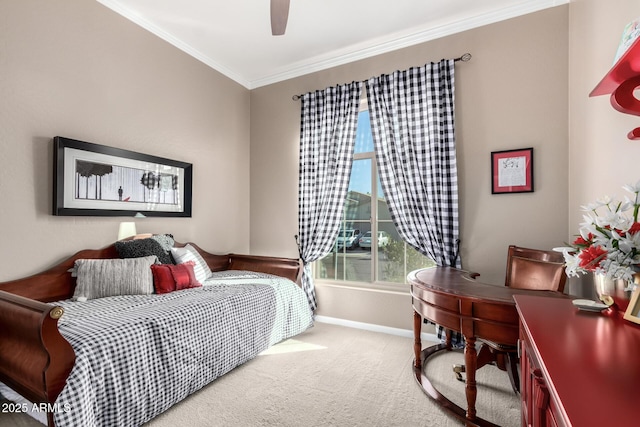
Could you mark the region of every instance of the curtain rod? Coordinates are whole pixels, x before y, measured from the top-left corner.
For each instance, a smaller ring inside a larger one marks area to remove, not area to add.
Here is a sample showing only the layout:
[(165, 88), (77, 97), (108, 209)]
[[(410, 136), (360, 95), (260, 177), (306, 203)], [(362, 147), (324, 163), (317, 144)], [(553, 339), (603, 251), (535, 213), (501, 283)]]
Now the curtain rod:
[[(460, 62), (458, 61), (464, 62), (469, 62), (467, 61), (471, 60), (472, 56), (470, 53), (465, 53), (459, 57), (454, 59), (454, 62)], [(292, 98), (292, 100), (297, 101), (301, 99), (302, 95), (293, 95)]]

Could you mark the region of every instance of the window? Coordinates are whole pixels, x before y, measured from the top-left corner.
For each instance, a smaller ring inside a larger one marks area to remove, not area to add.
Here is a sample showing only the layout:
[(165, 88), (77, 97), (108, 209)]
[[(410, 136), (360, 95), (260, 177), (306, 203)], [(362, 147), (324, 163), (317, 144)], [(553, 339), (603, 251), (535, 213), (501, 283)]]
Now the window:
[(359, 115), (353, 163), (348, 191), (343, 213), (341, 229), (331, 252), (315, 263), (315, 276), (319, 279), (354, 282), (377, 283), (405, 283), (407, 274), (412, 270), (435, 265), (434, 262), (403, 242), (393, 224), (378, 176), (368, 110), (362, 110)]

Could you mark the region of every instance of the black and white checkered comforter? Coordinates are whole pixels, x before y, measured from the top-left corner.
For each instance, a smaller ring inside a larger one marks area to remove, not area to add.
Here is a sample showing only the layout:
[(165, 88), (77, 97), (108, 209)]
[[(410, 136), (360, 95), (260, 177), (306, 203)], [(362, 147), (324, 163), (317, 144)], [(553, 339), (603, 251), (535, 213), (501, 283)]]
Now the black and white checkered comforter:
[(59, 322), (60, 333), (70, 342), (76, 353), (76, 362), (65, 386), (56, 402), (60, 410), (53, 416), (57, 427), (74, 426), (140, 426), (215, 379), (254, 357), (273, 344), (302, 332), (312, 325), (312, 315), (304, 292), (291, 281), (274, 276), (250, 272), (219, 272), (201, 288), (189, 289), (161, 295), (137, 295), (110, 297), (81, 302), (63, 301), (56, 303), (66, 310)]

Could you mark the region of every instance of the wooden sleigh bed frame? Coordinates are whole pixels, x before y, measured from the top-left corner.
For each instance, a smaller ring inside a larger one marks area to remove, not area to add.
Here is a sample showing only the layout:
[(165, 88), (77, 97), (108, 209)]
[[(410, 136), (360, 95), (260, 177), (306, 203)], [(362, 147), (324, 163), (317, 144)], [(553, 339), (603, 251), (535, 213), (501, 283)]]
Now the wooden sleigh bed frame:
[[(119, 258), (114, 243), (102, 249), (81, 251), (46, 271), (21, 279), (0, 283), (0, 380), (31, 402), (53, 405), (64, 386), (75, 362), (75, 354), (71, 346), (58, 330), (58, 319), (63, 315), (63, 309), (48, 303), (72, 298), (75, 288), (75, 280), (69, 272), (77, 259), (108, 259)], [(206, 252), (193, 243), (188, 243), (198, 250), (212, 271), (235, 270), (247, 270), (281, 276), (298, 283), (301, 272), (301, 263), (296, 259), (232, 254), (217, 255)], [(48, 426), (54, 426), (52, 412), (47, 411)], [(187, 245), (175, 242), (176, 248)]]

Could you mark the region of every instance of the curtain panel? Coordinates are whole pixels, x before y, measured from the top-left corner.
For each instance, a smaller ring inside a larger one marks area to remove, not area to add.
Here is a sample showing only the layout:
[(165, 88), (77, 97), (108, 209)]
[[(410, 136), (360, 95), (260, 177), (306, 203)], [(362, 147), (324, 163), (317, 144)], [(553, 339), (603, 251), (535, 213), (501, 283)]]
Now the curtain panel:
[(372, 78), (367, 81), (368, 99), (372, 132), (381, 183), (393, 221), (400, 235), (410, 246), (432, 259), (440, 266), (461, 267), (458, 249), (459, 236), (458, 213), (458, 195), (454, 124), (454, 60), (450, 59)]
[(317, 304), (310, 263), (314, 262), (330, 252), (338, 235), (350, 177), (356, 133), (362, 82), (348, 84), (308, 93), (301, 97), (301, 115), (298, 223), (299, 233), (297, 238), (300, 256), (303, 262), (302, 286), (306, 293), (312, 310), (317, 309)]

